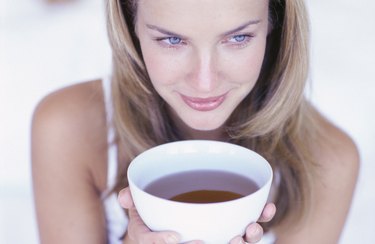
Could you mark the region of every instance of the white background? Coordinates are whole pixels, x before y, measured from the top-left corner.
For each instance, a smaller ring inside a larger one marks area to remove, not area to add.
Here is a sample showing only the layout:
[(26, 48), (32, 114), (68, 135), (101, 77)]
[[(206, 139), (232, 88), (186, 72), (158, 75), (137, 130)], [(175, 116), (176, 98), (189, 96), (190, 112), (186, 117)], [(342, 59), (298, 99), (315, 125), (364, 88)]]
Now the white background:
[[(110, 71), (110, 52), (106, 36), (103, 0), (72, 0), (66, 4), (57, 4), (48, 6), (41, 0), (0, 0), (0, 231), (0, 244), (23, 243), (34, 244), (38, 243), (32, 201), (30, 166), (30, 126), (32, 111), (39, 100), (46, 94), (61, 87), (81, 81), (100, 77)], [(308, 4), (310, 14), (312, 34), (311, 58), (311, 99), (325, 115), (350, 134), (356, 142), (360, 150), (362, 160), (360, 176), (348, 221), (340, 243), (345, 244), (359, 243), (364, 244), (375, 244), (375, 235), (373, 231), (375, 224), (375, 122), (375, 81), (374, 77), (375, 63), (375, 3), (371, 0), (310, 0)]]

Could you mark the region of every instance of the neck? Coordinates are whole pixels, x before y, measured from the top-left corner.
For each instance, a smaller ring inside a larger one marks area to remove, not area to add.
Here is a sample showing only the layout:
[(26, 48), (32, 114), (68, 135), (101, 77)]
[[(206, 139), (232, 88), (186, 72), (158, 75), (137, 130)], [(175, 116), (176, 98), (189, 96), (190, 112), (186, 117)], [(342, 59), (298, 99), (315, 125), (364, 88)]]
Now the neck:
[(195, 130), (191, 128), (188, 128), (188, 130), (183, 131), (184, 138), (188, 139), (197, 140), (195, 139), (205, 140), (209, 140), (226, 141), (228, 137), (222, 127), (214, 130), (207, 131)]

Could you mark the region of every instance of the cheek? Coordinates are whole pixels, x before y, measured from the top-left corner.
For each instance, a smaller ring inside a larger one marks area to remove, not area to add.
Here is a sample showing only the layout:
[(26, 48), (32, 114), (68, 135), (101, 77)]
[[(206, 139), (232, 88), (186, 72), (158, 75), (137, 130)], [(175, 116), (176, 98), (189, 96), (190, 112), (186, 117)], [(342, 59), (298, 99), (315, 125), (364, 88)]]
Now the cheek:
[(259, 45), (259, 47), (257, 48), (252, 49), (237, 58), (237, 63), (236, 61), (234, 66), (233, 73), (234, 74), (236, 74), (238, 78), (237, 80), (241, 82), (248, 82), (255, 83), (257, 80), (259, 76), (262, 66), (264, 58), (265, 50), (264, 45)]
[(236, 64), (232, 64), (231, 74), (230, 79), (233, 82), (237, 83), (237, 85), (242, 87), (247, 90), (252, 89), (256, 83), (259, 77), (262, 64), (263, 60), (263, 56), (259, 55), (261, 56), (249, 56), (240, 60)]
[(157, 51), (153, 48), (143, 48), (143, 56), (147, 71), (150, 78), (154, 86), (161, 85), (169, 85), (177, 81), (177, 77), (181, 72), (181, 66), (178, 61), (174, 58), (170, 56), (163, 55)]

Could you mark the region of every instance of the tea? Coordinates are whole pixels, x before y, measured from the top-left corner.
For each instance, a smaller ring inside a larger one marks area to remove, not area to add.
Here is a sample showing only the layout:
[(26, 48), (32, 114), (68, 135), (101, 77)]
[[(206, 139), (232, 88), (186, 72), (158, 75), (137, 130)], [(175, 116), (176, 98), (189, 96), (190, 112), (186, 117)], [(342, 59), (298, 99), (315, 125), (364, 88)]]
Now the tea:
[(180, 194), (171, 198), (170, 199), (170, 200), (182, 202), (195, 203), (208, 203), (221, 202), (238, 199), (238, 198), (243, 197), (243, 195), (233, 192), (228, 191), (208, 190), (198, 190), (196, 191), (192, 191)]
[(237, 174), (228, 172), (211, 170), (196, 170), (168, 175), (153, 182), (146, 186), (145, 191), (153, 195), (163, 198), (181, 202), (196, 203), (209, 203), (229, 201), (251, 194), (259, 189), (258, 185), (252, 180), (244, 176)]

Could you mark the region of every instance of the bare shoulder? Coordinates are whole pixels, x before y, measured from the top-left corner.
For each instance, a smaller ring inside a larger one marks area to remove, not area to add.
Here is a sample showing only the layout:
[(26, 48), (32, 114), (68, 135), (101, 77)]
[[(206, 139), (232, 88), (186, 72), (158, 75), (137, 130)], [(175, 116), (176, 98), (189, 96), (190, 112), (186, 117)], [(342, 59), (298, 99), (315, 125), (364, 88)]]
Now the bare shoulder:
[[(69, 86), (55, 91), (49, 94), (42, 99), (37, 106), (34, 113), (33, 121), (37, 123), (44, 122), (53, 123), (54, 126), (58, 125), (58, 128), (70, 126), (75, 126), (79, 127), (82, 123), (88, 122), (93, 118), (99, 119), (104, 115), (103, 96), (99, 80), (95, 81), (84, 82)], [(92, 120), (88, 125), (92, 124)], [(70, 122), (72, 123), (65, 123)]]
[(105, 243), (105, 222), (100, 194), (106, 186), (105, 182), (106, 176), (106, 154), (107, 150), (105, 108), (101, 86), (101, 81), (91, 81), (70, 86), (54, 92), (43, 98), (37, 106), (33, 115), (31, 148), (32, 156), (32, 168), (34, 196), (41, 243)]
[(80, 170), (95, 169), (99, 158), (103, 158), (105, 153), (106, 139), (106, 135), (105, 131), (106, 125), (103, 97), (100, 80), (84, 82), (60, 89), (49, 94), (41, 100), (34, 111), (32, 125), (32, 142), (33, 164), (48, 164), (51, 168), (54, 163), (58, 164), (59, 160), (43, 160), (53, 155), (53, 157), (60, 158), (65, 158), (60, 165), (55, 165), (67, 169), (71, 166), (72, 169), (79, 171)]
[(356, 180), (358, 172), (360, 160), (359, 152), (356, 144), (352, 138), (344, 131), (335, 125), (327, 119), (320, 114), (318, 114), (318, 120), (317, 120), (320, 125), (320, 136), (316, 144), (315, 153), (317, 161), (319, 165), (322, 169), (330, 169), (335, 170), (335, 172), (322, 170), (322, 172), (330, 173), (331, 172), (338, 176), (341, 174), (348, 177), (347, 179), (351, 179)]
[(316, 162), (316, 167), (311, 179), (311, 187), (310, 191), (312, 197), (310, 207), (310, 211), (306, 211), (305, 217), (302, 222), (293, 228), (291, 222), (286, 222), (275, 229), (278, 237), (278, 243), (286, 243), (290, 244), (299, 243), (338, 243), (343, 228), (350, 208), (358, 176), (359, 166), (360, 161), (357, 146), (351, 137), (346, 133), (317, 112), (315, 121), (319, 130), (317, 134), (316, 140), (313, 140), (313, 155)]

